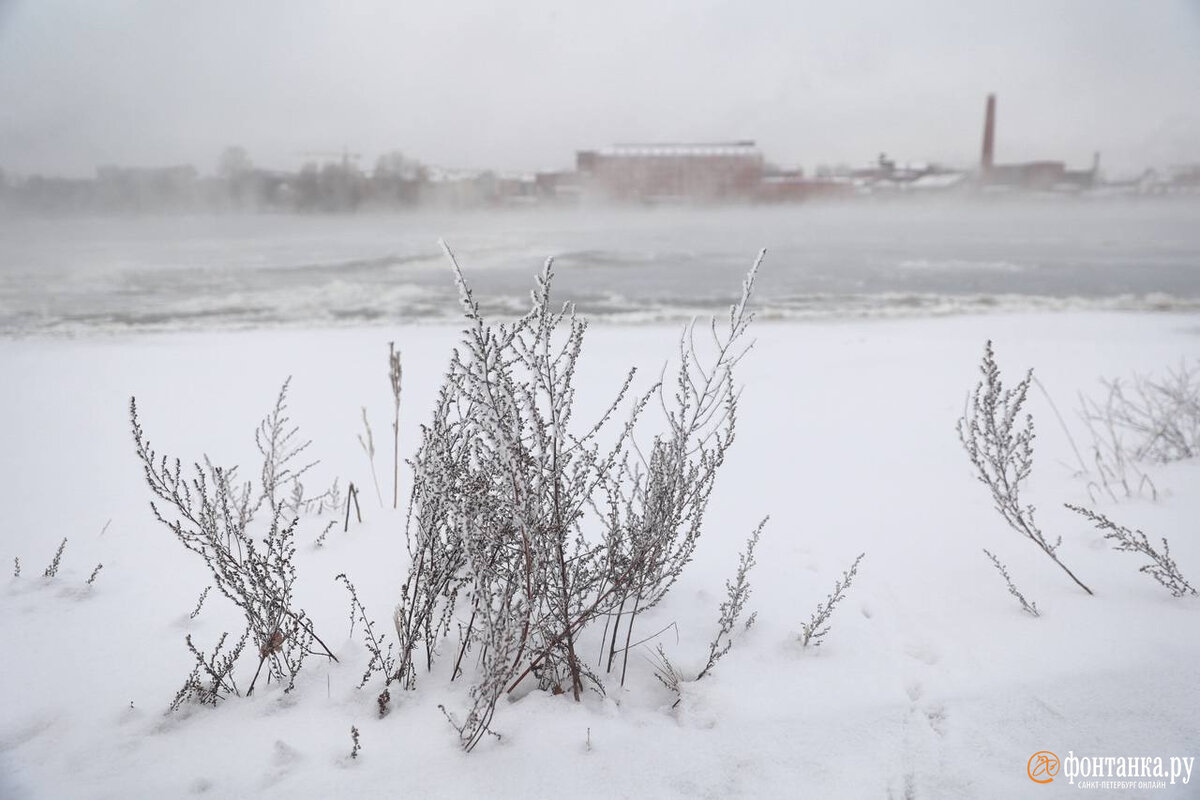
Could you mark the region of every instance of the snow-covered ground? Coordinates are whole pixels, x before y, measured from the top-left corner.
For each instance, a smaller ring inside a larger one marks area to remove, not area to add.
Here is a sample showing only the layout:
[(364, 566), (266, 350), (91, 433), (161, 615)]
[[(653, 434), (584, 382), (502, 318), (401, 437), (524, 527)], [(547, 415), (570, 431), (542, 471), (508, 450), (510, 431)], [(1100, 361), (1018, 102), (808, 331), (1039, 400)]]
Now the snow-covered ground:
[[(724, 591), (746, 537), (763, 515), (772, 515), (758, 551), (750, 607), (759, 618), (708, 678), (685, 686), (681, 705), (653, 678), (648, 646), (631, 657), (628, 686), (573, 701), (537, 692), (501, 705), (493, 725), (503, 736), (465, 755), (438, 705), (462, 714), (468, 686), (434, 673), (378, 720), (373, 690), (356, 690), (368, 653), (348, 635), (348, 600), (333, 575), (345, 571), (385, 631), (407, 570), (402, 510), (381, 509), (357, 435), (365, 405), (377, 439), (380, 482), (390, 483), (387, 341), (394, 338), (404, 356), (403, 450), (410, 454), (459, 331), (453, 326), (0, 340), (0, 485), (3, 489), (0, 556), (23, 567), (0, 588), (0, 798), (336, 797), (630, 797), (997, 798), (1061, 796), (1075, 790), (1063, 772), (1049, 786), (1031, 783), (1026, 764), (1038, 750), (1079, 757), (1194, 757), (1200, 755), (1200, 599), (1174, 599), (1062, 502), (1090, 504), (1119, 522), (1168, 539), (1182, 573), (1200, 584), (1200, 463), (1149, 468), (1160, 498), (1091, 501), (1068, 440), (1040, 390), (1029, 398), (1038, 429), (1031, 495), (1049, 537), (1062, 535), (1061, 557), (1097, 594), (1088, 597), (1037, 549), (1004, 526), (970, 469), (953, 429), (989, 337), (1011, 382), (1031, 366), (1084, 447), (1075, 394), (1099, 391), (1098, 378), (1163, 369), (1200, 354), (1200, 315), (1074, 313), (755, 325), (758, 344), (739, 369), (743, 393), (737, 441), (719, 479), (696, 559), (665, 603), (639, 624), (645, 636), (675, 623), (655, 641), (692, 674), (703, 664)], [(312, 548), (324, 520), (302, 520), (298, 596), (341, 663), (310, 662), (292, 695), (272, 685), (250, 697), (167, 715), (165, 710), (191, 666), (184, 635), (209, 648), (223, 630), (238, 631), (237, 616), (214, 591), (196, 619), (188, 617), (209, 578), (202, 563), (154, 521), (129, 432), (128, 397), (136, 394), (144, 429), (162, 452), (254, 467), (253, 429), (291, 374), (291, 414), (322, 460), (310, 485), (338, 477), (362, 487), (364, 521)], [(655, 375), (679, 335), (675, 326), (602, 326), (591, 329), (583, 355), (584, 404), (595, 409), (631, 360)], [(801, 625), (860, 551), (867, 554), (824, 647), (805, 650), (796, 639)], [(985, 546), (1005, 561), (1019, 587), (1044, 613), (1036, 620), (1022, 612), (980, 550)], [(1199, 796), (1200, 774), (1162, 789), (1093, 789), (1095, 797)], [(63, 536), (69, 538), (57, 577), (41, 577)], [(361, 754), (350, 760), (351, 725), (360, 730)], [(89, 589), (85, 584), (97, 562), (105, 565)]]

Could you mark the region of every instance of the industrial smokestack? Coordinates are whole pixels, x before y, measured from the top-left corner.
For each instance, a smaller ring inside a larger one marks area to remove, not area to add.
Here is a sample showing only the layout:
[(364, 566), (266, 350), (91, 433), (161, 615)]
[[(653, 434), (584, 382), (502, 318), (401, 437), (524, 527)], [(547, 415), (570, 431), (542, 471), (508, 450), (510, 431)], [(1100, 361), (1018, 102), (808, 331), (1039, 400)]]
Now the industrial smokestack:
[(981, 167), (984, 172), (990, 171), (994, 162), (995, 109), (996, 103), (995, 94), (989, 94), (987, 97), (984, 132), (982, 148)]

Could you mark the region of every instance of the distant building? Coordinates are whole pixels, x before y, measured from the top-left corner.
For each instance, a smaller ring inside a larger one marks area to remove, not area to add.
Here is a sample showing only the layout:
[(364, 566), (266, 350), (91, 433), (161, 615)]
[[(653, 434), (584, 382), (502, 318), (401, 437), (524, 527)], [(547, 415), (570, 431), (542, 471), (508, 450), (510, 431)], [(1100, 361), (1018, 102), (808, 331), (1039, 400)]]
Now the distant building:
[(585, 191), (609, 200), (650, 202), (695, 201), (707, 202), (749, 199), (753, 197), (763, 177), (763, 157), (753, 140), (723, 143), (673, 144), (622, 144), (595, 151), (578, 151), (577, 168)]
[(994, 160), (996, 117), (996, 94), (989, 94), (986, 102), (984, 131), (981, 155), (979, 178), (981, 186), (986, 189), (999, 190), (1019, 189), (1024, 190), (1070, 192), (1093, 188), (1098, 181), (1099, 167), (1099, 153), (1094, 154), (1092, 168), (1088, 170), (1068, 170), (1064, 162), (1044, 160), (1009, 164), (996, 164)]
[(819, 200), (835, 200), (849, 198), (856, 193), (857, 187), (854, 181), (848, 178), (827, 176), (808, 178), (798, 172), (793, 174), (785, 173), (768, 174), (762, 179), (755, 196), (756, 201), (767, 203), (792, 203)]

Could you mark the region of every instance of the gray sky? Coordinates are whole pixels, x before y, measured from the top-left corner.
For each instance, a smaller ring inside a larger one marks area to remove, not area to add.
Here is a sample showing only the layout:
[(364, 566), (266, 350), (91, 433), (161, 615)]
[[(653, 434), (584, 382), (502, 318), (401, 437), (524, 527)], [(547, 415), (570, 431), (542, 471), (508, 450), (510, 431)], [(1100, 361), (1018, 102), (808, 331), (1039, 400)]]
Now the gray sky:
[(576, 150), (622, 141), (757, 139), (770, 160), (786, 165), (866, 161), (883, 151), (898, 159), (973, 164), (978, 156), (985, 94), (999, 93), (997, 161), (1050, 158), (1085, 167), (1098, 149), (1111, 171), (1200, 159), (1200, 0), (928, 0), (918, 3), (775, 0), (621, 0), (496, 2), (492, 0), (371, 0), (0, 0), (0, 167), (12, 172), (87, 175), (103, 163), (147, 165), (191, 163), (208, 173), (225, 145), (243, 145), (257, 165), (294, 169), (307, 151), (353, 150), (369, 169), (379, 153), (396, 149), (429, 164), (514, 170), (570, 167)]

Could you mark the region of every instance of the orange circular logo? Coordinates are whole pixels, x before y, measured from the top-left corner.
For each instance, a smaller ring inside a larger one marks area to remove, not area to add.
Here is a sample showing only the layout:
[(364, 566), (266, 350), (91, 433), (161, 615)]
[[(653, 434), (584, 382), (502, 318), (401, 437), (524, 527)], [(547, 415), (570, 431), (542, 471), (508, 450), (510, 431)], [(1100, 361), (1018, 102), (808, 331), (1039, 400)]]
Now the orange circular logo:
[(1040, 751), (1032, 755), (1027, 765), (1027, 774), (1032, 781), (1043, 784), (1052, 782), (1054, 777), (1058, 774), (1060, 767), (1059, 759), (1055, 754), (1049, 751)]

